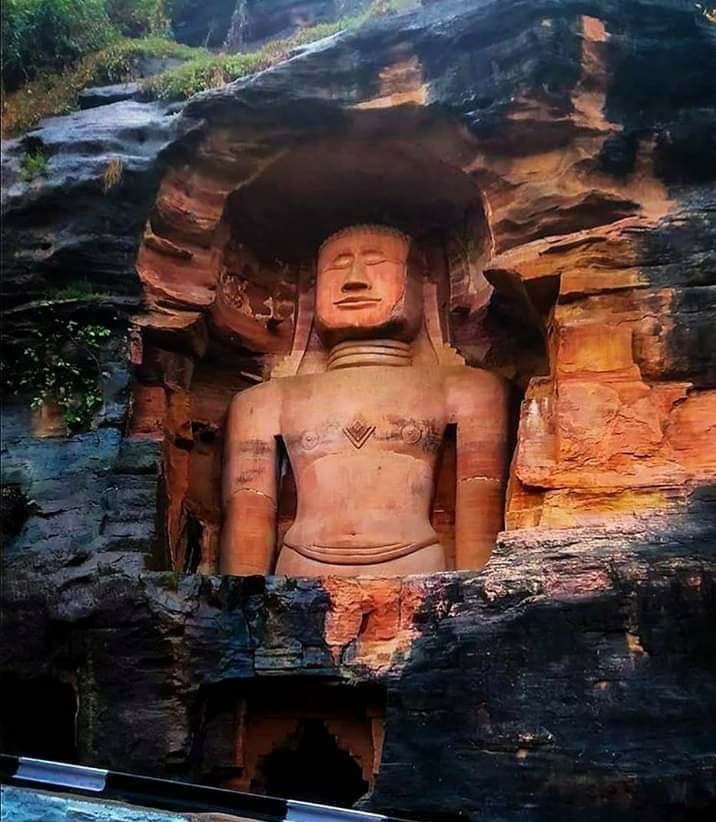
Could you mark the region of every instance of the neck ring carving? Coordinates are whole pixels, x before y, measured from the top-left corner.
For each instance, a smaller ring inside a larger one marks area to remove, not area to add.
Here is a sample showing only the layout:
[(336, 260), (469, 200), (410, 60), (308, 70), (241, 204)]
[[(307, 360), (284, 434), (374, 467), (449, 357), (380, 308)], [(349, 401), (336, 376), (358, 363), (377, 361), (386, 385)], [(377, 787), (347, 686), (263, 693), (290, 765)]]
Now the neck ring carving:
[(334, 346), (329, 353), (327, 363), (327, 369), (332, 370), (351, 367), (369, 366), (381, 366), (402, 367), (412, 365), (412, 349), (410, 344), (401, 341), (386, 339), (376, 339), (378, 340), (345, 341)]

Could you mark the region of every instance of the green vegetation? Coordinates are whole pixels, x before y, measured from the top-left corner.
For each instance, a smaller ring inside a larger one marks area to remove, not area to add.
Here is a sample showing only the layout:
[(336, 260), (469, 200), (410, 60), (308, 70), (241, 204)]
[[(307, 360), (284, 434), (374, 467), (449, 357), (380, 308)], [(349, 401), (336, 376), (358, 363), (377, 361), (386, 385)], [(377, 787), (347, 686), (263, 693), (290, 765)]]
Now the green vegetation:
[(2, 31), (2, 72), (3, 88), (12, 90), (42, 71), (56, 70), (90, 52), (101, 48), (109, 43), (114, 33), (106, 11), (104, 0), (3, 0)]
[(42, 299), (49, 302), (60, 302), (68, 300), (97, 300), (108, 295), (93, 288), (92, 284), (85, 280), (80, 280), (69, 283), (63, 287), (47, 289), (43, 294)]
[(176, 68), (149, 79), (144, 83), (148, 98), (171, 100), (185, 99), (195, 94), (227, 83), (265, 69), (287, 58), (292, 49), (325, 38), (345, 29), (355, 27), (366, 19), (365, 15), (342, 19), (334, 23), (321, 24), (301, 29), (291, 37), (270, 42), (258, 51), (231, 55), (206, 52), (199, 54), (191, 60)]
[(20, 172), (23, 179), (28, 182), (38, 175), (43, 174), (47, 167), (48, 161), (48, 157), (43, 153), (41, 149), (34, 151), (28, 151), (21, 160), (20, 168)]
[(34, 324), (21, 350), (14, 352), (17, 356), (5, 359), (6, 367), (3, 374), (3, 388), (10, 393), (30, 393), (32, 407), (36, 408), (45, 403), (54, 403), (61, 407), (69, 432), (74, 433), (87, 428), (102, 402), (101, 383), (103, 372), (101, 357), (102, 346), (112, 331), (104, 325), (81, 323), (75, 320), (68, 320), (53, 312), (42, 324)]
[(77, 108), (79, 92), (90, 85), (125, 82), (136, 78), (142, 57), (171, 57), (186, 60), (210, 54), (203, 49), (195, 49), (162, 37), (150, 37), (140, 39), (121, 38), (106, 48), (82, 58), (76, 65), (59, 72), (43, 72), (16, 92), (5, 96), (3, 116), (3, 135), (10, 135), (33, 127), (41, 118), (67, 113)]
[(124, 82), (136, 78), (142, 59), (149, 57), (191, 60), (199, 54), (209, 54), (207, 50), (190, 47), (161, 36), (151, 36), (138, 39), (124, 38), (118, 40), (86, 61), (93, 71), (92, 83), (115, 83)]
[(169, 17), (171, 4), (165, 0), (105, 0), (105, 5), (109, 18), (122, 35), (129, 37), (142, 37), (148, 34), (168, 34), (170, 26)]
[(150, 57), (182, 59), (184, 64), (144, 81), (147, 99), (180, 100), (267, 68), (287, 58), (292, 49), (360, 25), (366, 20), (417, 6), (420, 0), (374, 0), (362, 13), (336, 21), (299, 29), (293, 36), (269, 42), (257, 51), (237, 54), (213, 53), (205, 49), (181, 45), (170, 38), (170, 16), (184, 0), (3, 0), (2, 39), (3, 137), (32, 128), (42, 118), (76, 110), (80, 91), (90, 85), (126, 82), (139, 78), (142, 59)]
[(168, 23), (164, 8), (164, 0), (3, 0), (1, 43), (2, 47), (2, 82), (4, 91), (11, 91), (43, 72), (60, 71), (90, 53), (100, 50), (122, 36), (134, 37), (168, 33)]
[(290, 37), (269, 42), (262, 48), (254, 52), (230, 54), (203, 52), (179, 67), (165, 72), (144, 82), (148, 98), (172, 100), (185, 99), (197, 93), (228, 83), (270, 67), (286, 59), (292, 50), (328, 37), (345, 30), (356, 28), (369, 19), (413, 8), (419, 5), (419, 0), (375, 0), (364, 12), (329, 23), (323, 23), (299, 29)]
[(146, 96), (150, 99), (179, 100), (269, 67), (286, 58), (291, 49), (331, 35), (343, 29), (357, 25), (364, 20), (363, 16), (301, 29), (291, 38), (270, 42), (259, 51), (232, 55), (212, 53), (205, 49), (189, 47), (161, 37), (134, 39), (124, 38), (101, 50), (85, 57), (75, 66), (58, 73), (43, 73), (17, 92), (6, 96), (3, 123), (3, 134), (11, 134), (31, 128), (43, 117), (66, 113), (76, 109), (80, 90), (91, 85), (126, 82), (137, 78), (141, 59), (148, 57), (171, 57), (185, 60), (183, 64), (145, 81)]

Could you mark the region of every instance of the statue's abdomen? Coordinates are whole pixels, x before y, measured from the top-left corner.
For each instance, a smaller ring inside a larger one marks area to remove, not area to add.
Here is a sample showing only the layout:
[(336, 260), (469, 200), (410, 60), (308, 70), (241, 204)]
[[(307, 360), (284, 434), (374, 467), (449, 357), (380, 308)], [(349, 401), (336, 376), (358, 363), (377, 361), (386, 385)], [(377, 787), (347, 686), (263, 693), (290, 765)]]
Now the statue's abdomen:
[(285, 536), (284, 543), (305, 554), (329, 563), (349, 558), (359, 551), (364, 559), (380, 562), (415, 550), (438, 541), (429, 519), (434, 479), (434, 461), (400, 453), (372, 450), (365, 453), (348, 455), (344, 452), (326, 455), (305, 464), (296, 466), (298, 501), (296, 520)]

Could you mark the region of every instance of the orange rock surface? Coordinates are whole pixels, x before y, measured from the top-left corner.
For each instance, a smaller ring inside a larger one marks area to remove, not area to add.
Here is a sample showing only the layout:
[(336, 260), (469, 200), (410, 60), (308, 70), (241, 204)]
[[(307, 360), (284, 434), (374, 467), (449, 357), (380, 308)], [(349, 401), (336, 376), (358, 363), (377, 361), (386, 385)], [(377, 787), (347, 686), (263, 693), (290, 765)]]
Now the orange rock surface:
[[(320, 368), (322, 349), (306, 318), (313, 299), (313, 258), (320, 239), (372, 211), (394, 214), (405, 231), (425, 239), (440, 309), (431, 320), (472, 366), (491, 367), (513, 382), (515, 399), (514, 451), (504, 515), (506, 529), (609, 523), (686, 509), (695, 489), (716, 480), (716, 391), (694, 379), (678, 357), (676, 310), (683, 291), (655, 270), (654, 240), (696, 219), (693, 208), (657, 174), (657, 144), (650, 136), (638, 136), (628, 173), (609, 173), (603, 156), (624, 127), (608, 115), (611, 33), (604, 20), (586, 16), (581, 19), (581, 62), (568, 113), (535, 97), (513, 96), (502, 133), (478, 140), (447, 114), (433, 111), (419, 56), (405, 51), (377, 70), (372, 94), (343, 105), (340, 134), (328, 124), (244, 118), (197, 125), (194, 152), (171, 163), (161, 183), (137, 262), (148, 310), (137, 319), (139, 342), (134, 347), (138, 378), (133, 433), (163, 437), (191, 459), (167, 458), (166, 490), (177, 563), (189, 555), (187, 523), (193, 516), (200, 525), (204, 569), (214, 568), (221, 517), (218, 501), (224, 414), (233, 393), (296, 367), (291, 351)], [(446, 445), (431, 518), (449, 557), (454, 550), (455, 512), (454, 449)], [(279, 490), (279, 536), (289, 529), (295, 507), (294, 479), (286, 466)], [(199, 446), (191, 428), (212, 439)], [(565, 134), (558, 147), (544, 134)], [(196, 375), (176, 363), (187, 357)], [(157, 385), (169, 392), (162, 402)]]

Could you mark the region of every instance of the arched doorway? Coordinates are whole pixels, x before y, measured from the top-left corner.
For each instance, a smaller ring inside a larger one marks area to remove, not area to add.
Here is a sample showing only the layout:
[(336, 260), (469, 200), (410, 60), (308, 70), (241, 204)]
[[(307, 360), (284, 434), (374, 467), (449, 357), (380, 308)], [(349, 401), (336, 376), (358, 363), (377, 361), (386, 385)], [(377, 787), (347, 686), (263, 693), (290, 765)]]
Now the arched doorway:
[(377, 685), (349, 686), (341, 683), (290, 677), (284, 680), (222, 683), (204, 687), (197, 719), (194, 780), (231, 789), (349, 807), (372, 789), (382, 758), (386, 694), (383, 688)]
[(361, 769), (349, 753), (340, 749), (335, 738), (320, 720), (308, 719), (300, 723), (297, 731), (286, 742), (284, 746), (268, 754), (260, 765), (252, 790), (260, 790), (268, 795), (346, 807), (351, 807), (368, 789), (368, 784), (363, 778)]

